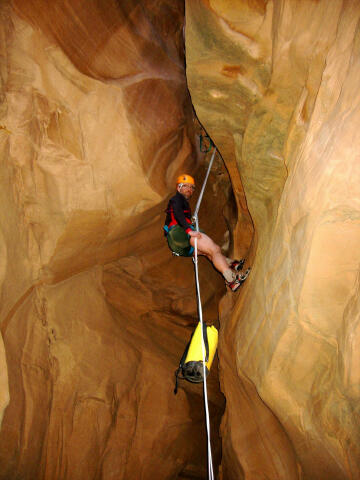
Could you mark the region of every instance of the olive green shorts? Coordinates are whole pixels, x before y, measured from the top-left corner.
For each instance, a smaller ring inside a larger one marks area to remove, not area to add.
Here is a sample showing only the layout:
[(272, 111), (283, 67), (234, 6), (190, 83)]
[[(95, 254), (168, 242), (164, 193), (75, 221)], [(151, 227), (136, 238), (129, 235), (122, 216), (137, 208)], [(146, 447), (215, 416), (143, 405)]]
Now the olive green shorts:
[(192, 256), (194, 249), (190, 244), (190, 240), (189, 236), (181, 226), (175, 225), (168, 230), (167, 236), (167, 240), (170, 250), (177, 255), (187, 257)]

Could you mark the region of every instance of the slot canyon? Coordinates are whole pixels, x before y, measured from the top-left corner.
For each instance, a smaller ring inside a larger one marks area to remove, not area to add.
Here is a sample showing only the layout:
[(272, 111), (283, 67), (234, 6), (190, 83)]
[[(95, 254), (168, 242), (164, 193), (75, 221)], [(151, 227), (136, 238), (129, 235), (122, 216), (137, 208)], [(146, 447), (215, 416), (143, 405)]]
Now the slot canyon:
[(198, 320), (193, 260), (172, 256), (163, 233), (166, 205), (175, 191), (177, 175), (185, 172), (196, 177), (193, 209), (212, 154), (200, 148), (200, 136), (208, 135), (218, 149), (199, 214), (200, 227), (214, 239), (229, 258), (245, 258), (251, 274), (237, 292), (231, 292), (207, 259), (198, 260), (204, 320), (219, 329), (218, 351), (207, 382), (215, 475), (218, 480), (358, 480), (360, 471), (360, 135), (360, 2), (353, 0), (4, 0), (0, 2), (1, 61), (0, 152), (0, 480), (198, 480), (207, 478), (207, 449), (202, 385), (181, 381), (174, 396), (174, 373)]

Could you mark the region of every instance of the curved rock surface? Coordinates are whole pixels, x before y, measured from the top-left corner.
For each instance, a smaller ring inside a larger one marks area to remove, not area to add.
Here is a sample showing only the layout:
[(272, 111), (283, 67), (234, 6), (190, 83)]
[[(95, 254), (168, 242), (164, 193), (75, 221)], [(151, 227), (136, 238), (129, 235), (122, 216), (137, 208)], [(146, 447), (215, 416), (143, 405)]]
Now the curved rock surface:
[[(0, 110), (0, 319), (2, 336), (0, 346), (0, 478), (80, 480), (206, 478), (206, 450), (201, 388), (187, 384), (173, 397), (173, 373), (197, 319), (192, 261), (172, 259), (160, 233), (165, 205), (179, 171), (196, 172), (199, 184), (205, 175), (195, 143), (196, 129), (184, 74), (183, 1), (86, 1), (12, 0), (0, 4), (0, 76), (2, 100)], [(221, 300), (220, 379), (227, 406), (221, 428), (222, 448), (216, 434), (224, 408), (214, 364), (209, 382), (215, 466), (222, 460), (220, 479), (346, 480), (359, 478), (359, 317), (360, 173), (358, 160), (360, 13), (359, 1), (293, 0), (193, 0), (186, 2), (186, 57), (188, 84), (197, 115), (218, 146), (227, 169), (217, 160), (204, 201), (201, 226), (221, 245), (238, 256), (247, 255), (253, 272), (239, 294), (226, 296)], [(205, 318), (210, 323), (217, 323), (217, 305), (225, 291), (221, 278), (205, 260), (200, 269)]]
[[(184, 14), (182, 2), (72, 2), (18, 1), (1, 3), (1, 50), (0, 181), (0, 257), (1, 330), (7, 359), (0, 350), (0, 410), (5, 409), (0, 436), (0, 479), (141, 479), (205, 478), (206, 446), (201, 386), (184, 384), (175, 398), (173, 394), (173, 375), (197, 319), (192, 261), (172, 259), (161, 232), (165, 206), (179, 171), (195, 172), (201, 160), (196, 148), (194, 119), (185, 80), (182, 31)], [(204, 213), (210, 209), (218, 220), (205, 222), (204, 227), (221, 243), (226, 240), (227, 225), (221, 213), (231, 193), (228, 176), (219, 162), (211, 177), (216, 189), (205, 196)], [(210, 323), (217, 321), (217, 304), (224, 291), (223, 282), (206, 262), (202, 262), (205, 314)], [(212, 412), (215, 465), (220, 462), (219, 426), (224, 404), (215, 370), (210, 379), (210, 407)], [(201, 168), (197, 170), (199, 181), (205, 175)]]
[[(235, 186), (241, 179), (255, 232), (250, 258), (254, 267), (243, 294), (234, 305), (228, 297), (222, 304), (222, 324), (220, 348), (221, 385), (228, 402), (222, 427), (223, 447), (222, 479), (355, 479), (360, 477), (359, 422), (359, 309), (360, 183), (359, 152), (360, 97), (358, 83), (360, 72), (360, 4), (356, 1), (251, 1), (193, 0), (186, 7), (186, 43), (188, 84), (197, 115), (219, 147)], [(235, 234), (235, 249), (240, 250), (242, 224), (239, 220)]]

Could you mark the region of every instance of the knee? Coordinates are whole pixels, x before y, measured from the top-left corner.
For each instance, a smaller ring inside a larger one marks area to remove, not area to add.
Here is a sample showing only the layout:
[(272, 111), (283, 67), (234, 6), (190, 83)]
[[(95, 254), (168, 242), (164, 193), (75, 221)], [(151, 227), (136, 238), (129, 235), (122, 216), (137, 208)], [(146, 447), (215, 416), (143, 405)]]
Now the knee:
[(216, 245), (218, 244), (213, 243), (211, 250), (212, 250), (212, 254), (215, 255), (221, 254), (221, 250), (220, 246)]

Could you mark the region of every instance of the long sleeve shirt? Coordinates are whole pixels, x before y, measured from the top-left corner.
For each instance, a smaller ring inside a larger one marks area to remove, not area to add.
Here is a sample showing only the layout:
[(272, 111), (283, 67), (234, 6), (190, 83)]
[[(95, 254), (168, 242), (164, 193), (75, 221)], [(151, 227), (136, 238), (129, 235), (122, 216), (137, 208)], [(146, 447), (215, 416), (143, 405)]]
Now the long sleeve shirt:
[(166, 217), (165, 224), (169, 227), (178, 224), (188, 233), (192, 230), (191, 225), (191, 210), (188, 202), (182, 194), (177, 191), (176, 195), (172, 197), (169, 201), (166, 212)]

